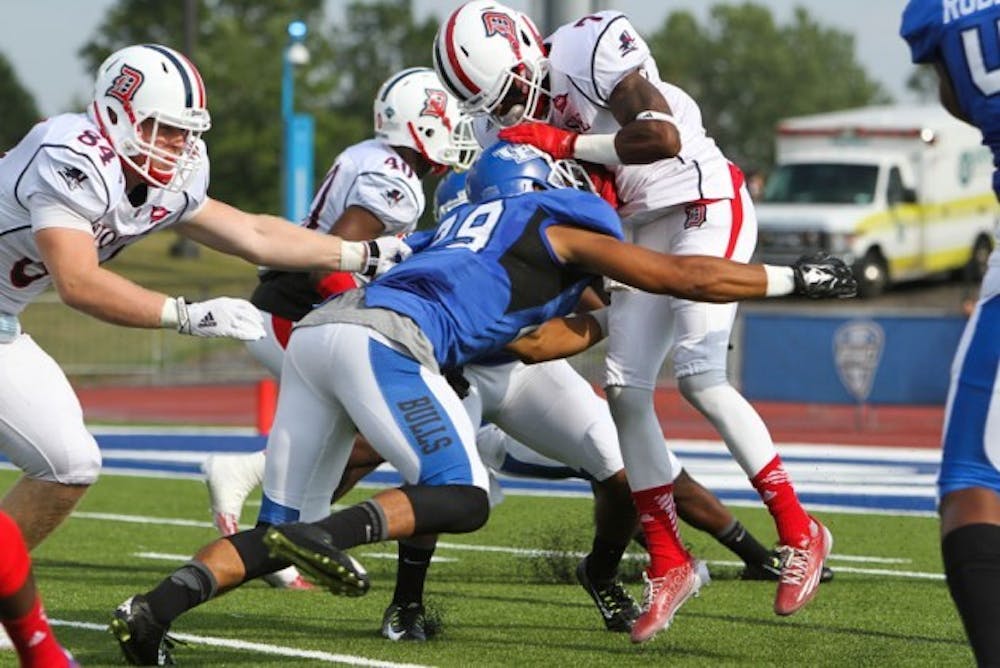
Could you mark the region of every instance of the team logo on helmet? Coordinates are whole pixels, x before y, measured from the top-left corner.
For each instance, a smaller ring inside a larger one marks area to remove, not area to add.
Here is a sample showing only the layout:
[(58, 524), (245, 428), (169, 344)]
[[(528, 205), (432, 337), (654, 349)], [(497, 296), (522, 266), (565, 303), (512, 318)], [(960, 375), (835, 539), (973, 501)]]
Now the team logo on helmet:
[(507, 144), (500, 147), (493, 152), (495, 156), (505, 160), (513, 161), (518, 164), (525, 163), (539, 157), (539, 152), (528, 144)]
[(499, 35), (505, 38), (510, 45), (513, 52), (518, 59), (521, 59), (520, 46), (516, 33), (516, 29), (514, 21), (510, 15), (501, 12), (489, 11), (482, 14), (482, 18), (486, 32), (486, 37), (490, 37), (494, 35)]
[(629, 53), (637, 50), (636, 42), (636, 38), (633, 36), (626, 30), (621, 33), (619, 37), (620, 44), (619, 45), (619, 49), (623, 57)]
[(107, 89), (106, 94), (115, 98), (124, 103), (129, 103), (137, 91), (144, 81), (143, 73), (127, 65), (122, 65), (120, 73), (113, 81), (110, 87)]
[(447, 104), (448, 98), (446, 93), (440, 89), (425, 89), (426, 97), (423, 108), (420, 113), (421, 116), (429, 116), (439, 118), (447, 129), (451, 130), (451, 122), (447, 115)]

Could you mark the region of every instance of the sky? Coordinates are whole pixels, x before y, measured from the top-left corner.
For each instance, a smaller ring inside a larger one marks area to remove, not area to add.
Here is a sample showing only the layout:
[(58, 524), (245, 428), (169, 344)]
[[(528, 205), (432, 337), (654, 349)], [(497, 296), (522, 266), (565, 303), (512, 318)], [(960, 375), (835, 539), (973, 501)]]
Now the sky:
[[(22, 84), (33, 93), (43, 116), (76, 109), (73, 101), (86, 100), (91, 95), (92, 73), (85, 71), (76, 51), (94, 34), (104, 14), (116, 0), (0, 0), (0, 50), (11, 62)], [(880, 82), (899, 102), (913, 99), (905, 90), (905, 82), (912, 70), (906, 45), (898, 36), (900, 17), (907, 0), (753, 0), (769, 7), (779, 25), (790, 21), (794, 7), (803, 6), (822, 25), (848, 32), (855, 36), (857, 58), (872, 78)], [(687, 10), (704, 22), (711, 5), (721, 2), (732, 4), (741, 0), (603, 0), (604, 5), (624, 11), (641, 33), (644, 26), (658, 27), (670, 11)], [(443, 16), (461, 3), (457, 0), (413, 0), (415, 12), (419, 18), (429, 15)], [(506, 4), (537, 16), (537, 0), (506, 0)], [(343, 0), (327, 0), (331, 16), (342, 10)]]

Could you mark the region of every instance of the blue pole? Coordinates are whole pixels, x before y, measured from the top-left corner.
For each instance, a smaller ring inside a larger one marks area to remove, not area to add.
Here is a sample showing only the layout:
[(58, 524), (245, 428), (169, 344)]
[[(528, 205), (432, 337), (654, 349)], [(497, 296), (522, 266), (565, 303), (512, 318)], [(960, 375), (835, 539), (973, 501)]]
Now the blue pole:
[[(314, 129), (312, 117), (306, 114), (296, 114), (294, 110), (294, 67), (305, 63), (308, 59), (308, 53), (302, 43), (307, 31), (306, 23), (295, 21), (288, 25), (290, 41), (283, 54), (281, 107), (283, 130), (283, 163), (282, 167), (283, 213), (286, 218), (296, 222), (302, 220), (306, 215), (312, 191), (313, 155), (313, 143)], [(292, 58), (293, 50), (297, 57)]]

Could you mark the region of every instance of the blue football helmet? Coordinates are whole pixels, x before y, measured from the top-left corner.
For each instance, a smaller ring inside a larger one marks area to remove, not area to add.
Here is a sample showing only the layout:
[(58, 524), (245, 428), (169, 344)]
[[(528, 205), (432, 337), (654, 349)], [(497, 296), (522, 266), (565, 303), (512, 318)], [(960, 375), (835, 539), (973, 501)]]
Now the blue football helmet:
[(594, 192), (593, 186), (584, 169), (573, 160), (554, 160), (546, 153), (528, 144), (517, 144), (501, 141), (484, 150), (468, 172), (466, 187), (469, 201), (477, 203), (501, 197), (514, 196), (529, 192), (561, 188), (574, 188)]
[(434, 197), (435, 206), (434, 211), (435, 221), (439, 222), (457, 207), (469, 201), (466, 191), (466, 182), (467, 172), (450, 171), (440, 180), (435, 190)]

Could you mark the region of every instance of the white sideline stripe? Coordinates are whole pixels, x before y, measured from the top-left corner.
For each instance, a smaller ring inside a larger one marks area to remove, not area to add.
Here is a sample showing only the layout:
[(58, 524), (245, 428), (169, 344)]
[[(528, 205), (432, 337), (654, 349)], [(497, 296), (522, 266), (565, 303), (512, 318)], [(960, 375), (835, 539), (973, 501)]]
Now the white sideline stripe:
[[(398, 663), (371, 659), (358, 656), (338, 654), (315, 650), (306, 650), (276, 645), (223, 638), (179, 633), (171, 633), (171, 636), (187, 643), (251, 651), (264, 654), (324, 661), (334, 663), (382, 668), (426, 668), (421, 664)], [(51, 625), (106, 632), (108, 627), (106, 625), (66, 620), (48, 619)]]
[(859, 555), (847, 555), (831, 553), (826, 559), (845, 561), (875, 563), (892, 564), (901, 564), (912, 563), (912, 559), (898, 558), (890, 558)]
[(204, 528), (215, 528), (211, 522), (203, 521), (169, 518), (127, 515), (109, 513), (83, 512), (77, 511), (71, 515), (75, 518), (123, 522), (127, 523), (146, 524), (162, 524), (174, 526), (180, 526)]

